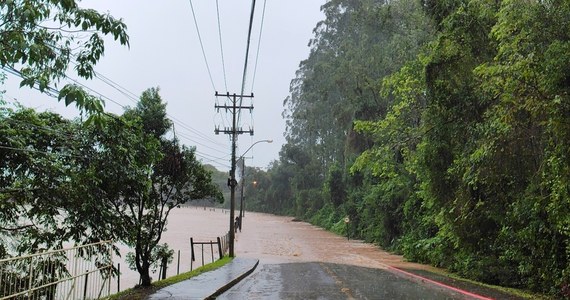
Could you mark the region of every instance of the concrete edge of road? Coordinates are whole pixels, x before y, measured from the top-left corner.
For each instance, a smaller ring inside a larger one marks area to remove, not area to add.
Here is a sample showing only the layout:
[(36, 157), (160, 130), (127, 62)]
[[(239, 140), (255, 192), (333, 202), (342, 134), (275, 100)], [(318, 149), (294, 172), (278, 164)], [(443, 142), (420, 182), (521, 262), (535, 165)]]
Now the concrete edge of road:
[[(248, 276), (255, 270), (259, 263), (259, 259), (256, 259), (254, 264), (249, 268), (248, 268), (241, 274), (235, 278), (225, 284), (221, 287), (217, 289), (214, 293), (205, 298), (206, 299), (214, 299), (235, 285)], [(231, 261), (230, 264), (232, 263)]]

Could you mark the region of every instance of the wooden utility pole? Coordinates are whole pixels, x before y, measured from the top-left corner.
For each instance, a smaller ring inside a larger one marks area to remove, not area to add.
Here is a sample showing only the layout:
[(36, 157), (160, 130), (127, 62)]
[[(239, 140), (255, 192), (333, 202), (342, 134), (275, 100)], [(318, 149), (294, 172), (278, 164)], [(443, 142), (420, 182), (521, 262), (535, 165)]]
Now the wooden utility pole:
[(243, 225), (244, 209), (244, 197), (245, 177), (245, 161), (246, 157), (242, 156), (241, 157), (242, 164), (241, 169), (241, 182), (242, 180), (240, 199), (240, 232)]
[[(219, 110), (220, 108), (223, 109), (230, 110), (232, 117), (232, 127), (221, 130), (218, 128), (214, 129), (216, 134), (222, 133), (229, 134), (231, 137), (232, 144), (231, 149), (232, 154), (231, 161), (230, 177), (228, 180), (228, 185), (231, 189), (230, 200), (230, 209), (229, 244), (229, 256), (234, 258), (235, 254), (234, 251), (235, 229), (234, 223), (235, 211), (235, 188), (237, 185), (237, 180), (235, 179), (237, 138), (238, 134), (248, 133), (253, 136), (253, 129), (245, 130), (245, 131), (240, 128), (237, 128), (237, 122), (238, 112), (242, 109), (247, 109), (252, 110), (254, 106), (242, 106), (240, 101), (244, 98), (254, 98), (253, 93), (250, 95), (236, 95), (235, 93), (231, 95), (227, 92), (226, 94), (219, 94), (216, 90), (215, 97), (226, 97), (231, 101), (231, 105), (216, 105), (215, 108)], [(238, 98), (240, 102), (238, 106)]]

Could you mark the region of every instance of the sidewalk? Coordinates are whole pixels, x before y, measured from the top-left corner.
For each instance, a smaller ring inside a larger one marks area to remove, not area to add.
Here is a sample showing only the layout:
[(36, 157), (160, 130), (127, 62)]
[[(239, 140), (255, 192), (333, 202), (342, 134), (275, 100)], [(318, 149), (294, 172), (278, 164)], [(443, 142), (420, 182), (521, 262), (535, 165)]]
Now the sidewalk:
[(215, 270), (201, 274), (192, 278), (164, 288), (159, 290), (147, 298), (149, 300), (170, 299), (168, 300), (181, 299), (206, 299), (216, 297), (237, 283), (255, 270), (260, 260), (255, 259), (236, 257), (229, 263)]

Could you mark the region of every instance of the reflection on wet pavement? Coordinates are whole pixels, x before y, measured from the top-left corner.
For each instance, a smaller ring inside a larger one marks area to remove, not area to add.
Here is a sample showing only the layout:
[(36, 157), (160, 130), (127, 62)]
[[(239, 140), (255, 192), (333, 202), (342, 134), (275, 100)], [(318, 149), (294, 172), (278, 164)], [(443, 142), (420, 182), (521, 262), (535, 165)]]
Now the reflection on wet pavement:
[(301, 263), (266, 264), (249, 277), (216, 299), (351, 299), (464, 299), (461, 295), (428, 285), (420, 284), (401, 277), (387, 270), (346, 265), (311, 262)]

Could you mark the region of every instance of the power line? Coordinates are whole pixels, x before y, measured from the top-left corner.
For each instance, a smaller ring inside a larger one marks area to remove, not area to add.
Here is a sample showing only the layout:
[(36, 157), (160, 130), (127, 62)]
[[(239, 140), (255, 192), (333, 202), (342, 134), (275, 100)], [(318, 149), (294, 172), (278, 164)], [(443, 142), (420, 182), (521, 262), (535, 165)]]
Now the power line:
[[(136, 104), (138, 104), (139, 100), (137, 95), (127, 89), (109, 78), (98, 72), (95, 72), (97, 78), (121, 93), (129, 99)], [(167, 113), (167, 115), (173, 122), (178, 123), (178, 125), (186, 129), (199, 136), (205, 140), (213, 144), (216, 144), (220, 146), (226, 146), (214, 140), (213, 140), (206, 135), (200, 132), (189, 125), (185, 124), (184, 122), (171, 115)]]
[[(95, 77), (119, 92), (129, 99), (135, 104), (139, 104), (139, 98), (136, 94), (124, 87), (119, 84), (108, 77), (94, 70)], [(214, 140), (213, 140), (206, 135), (186, 124), (182, 121), (167, 113), (167, 116), (175, 123), (186, 129), (199, 136), (203, 139), (213, 144), (221, 146), (226, 146)], [(125, 109), (125, 107), (117, 103), (112, 100), (110, 101), (115, 103)], [(76, 65), (78, 65), (74, 62), (71, 62)], [(104, 98), (109, 99), (108, 96)]]
[(231, 166), (227, 165), (210, 160), (202, 160), (200, 161), (204, 164), (208, 164), (210, 165), (219, 167), (230, 168), (230, 167)]
[[(133, 102), (138, 104), (138, 100), (132, 95), (136, 95), (135, 94), (100, 73), (96, 72), (96, 77), (120, 92)], [(171, 115), (167, 114), (168, 117), (175, 122), (180, 126), (186, 129), (199, 136), (206, 141), (219, 146), (226, 146), (212, 139), (178, 119)], [(124, 110), (126, 110), (128, 107), (101, 93), (80, 82), (77, 80), (65, 75), (65, 78), (76, 84), (86, 89), (95, 94), (101, 98), (116, 104)], [(13, 68), (9, 68), (3, 67), (4, 70), (23, 79), (23, 75), (17, 70)], [(48, 95), (52, 97), (56, 98), (60, 91), (52, 87), (48, 87), (47, 90), (49, 91)], [(199, 142), (193, 141), (197, 143)]]
[[(240, 95), (244, 95), (245, 89), (247, 70), (249, 54), (249, 51), (251, 39), (251, 35), (252, 29), (255, 10), (255, 6), (256, 0), (252, 0), (251, 12), (250, 17), (246, 47), (245, 59), (243, 73), (241, 91)], [(238, 114), (238, 124), (240, 123), (241, 115), (241, 110)], [(241, 96), (239, 105), (242, 106), (243, 100), (243, 96), (242, 98)]]
[(205, 162), (216, 162), (218, 165), (230, 168), (230, 166), (226, 164), (221, 163), (220, 161), (228, 162), (227, 161), (227, 157), (230, 155), (227, 155), (223, 157), (214, 157), (204, 153), (198, 152), (200, 151), (195, 151), (195, 154), (203, 159), (205, 159)]
[[(80, 82), (66, 75), (63, 76), (78, 85), (96, 94), (100, 97), (108, 100), (116, 104), (126, 110), (126, 107), (112, 99), (100, 93)], [(52, 87), (46, 87), (44, 91), (42, 91), (34, 85), (33, 88), (39, 90), (47, 95), (52, 97), (57, 98), (60, 93), (59, 90)], [(7, 67), (2, 67), (2, 69), (20, 78), (25, 79), (21, 72), (11, 67), (5, 68)]]
[[(209, 159), (207, 160), (210, 161), (218, 161), (216, 162), (222, 161), (227, 163), (228, 161), (228, 156), (230, 156), (229, 154), (225, 156), (220, 157), (216, 157), (197, 151), (195, 151), (195, 153), (203, 158)], [(225, 165), (228, 166), (229, 168), (229, 165)]]
[(110, 86), (114, 88), (120, 92), (128, 98), (132, 100), (135, 104), (139, 102), (138, 101), (139, 96), (130, 91), (114, 81), (107, 77), (96, 71), (95, 72), (95, 77), (99, 79)]
[[(252, 0), (252, 4), (250, 18), (248, 32), (246, 47), (245, 58), (243, 73), (242, 80), (241, 95), (244, 95), (245, 90), (245, 86), (247, 71), (250, 44), (251, 40), (251, 35), (253, 23), (255, 8), (255, 6), (256, 0)], [(243, 98), (240, 98), (240, 105), (241, 107), (242, 103)]]
[(9, 150), (26, 152), (39, 153), (48, 155), (52, 155), (70, 157), (79, 158), (90, 159), (88, 158), (89, 157), (70, 154), (51, 152), (49, 152), (32, 149), (19, 148), (1, 145), (0, 144), (0, 149), (5, 149)]
[(191, 138), (179, 132), (178, 131), (178, 136), (179, 136), (189, 141), (193, 142), (211, 150), (221, 153), (223, 153), (225, 154), (226, 152), (211, 147), (194, 140)]
[[(52, 87), (46, 87), (43, 91), (38, 88), (35, 84), (32, 88), (38, 90), (43, 93), (51, 97), (56, 98), (60, 92), (56, 89)], [(7, 67), (3, 66), (2, 69), (3, 70), (11, 74), (21, 78), (24, 79), (24, 78), (20, 71), (19, 71), (12, 67)]]
[(202, 133), (188, 125), (171, 115), (167, 114), (172, 120), (177, 122), (179, 126), (197, 135), (204, 140), (216, 145), (225, 147), (225, 145), (212, 139), (206, 135)]
[(210, 69), (207, 59), (203, 44), (198, 25), (197, 20), (192, 2), (192, 0), (189, 0), (195, 25), (199, 40), (203, 56), (207, 69), (212, 86), (213, 89), (216, 90), (215, 86)]
[(227, 91), (228, 91), (225, 64), (223, 47), (221, 29), (220, 14), (218, 0), (216, 0), (217, 19), (218, 23), (218, 31), (219, 35), (220, 47), (222, 63), (223, 72), (224, 78), (224, 82), (226, 90)]
[(81, 86), (86, 89), (97, 95), (102, 99), (105, 99), (119, 106), (124, 110), (126, 110), (129, 108), (128, 107), (112, 99), (89, 87), (75, 79), (72, 78), (66, 75), (65, 76), (66, 78), (78, 85)]
[(259, 33), (258, 43), (254, 69), (252, 83), (251, 88), (251, 92), (253, 92), (254, 85), (255, 81), (257, 68), (258, 64), (259, 55), (261, 42), (262, 33), (263, 29), (266, 6), (267, 0), (264, 0), (264, 3), (262, 13), (261, 23)]
[[(57, 153), (51, 153), (43, 151), (31, 149), (18, 148), (0, 145), (0, 148), (18, 151), (23, 151), (53, 155), (57, 155), (88, 159), (86, 157), (69, 154)], [(106, 96), (83, 84), (72, 78), (66, 76), (66, 78), (96, 94), (120, 106), (124, 109), (126, 109), (126, 107)], [(17, 120), (9, 119), (10, 121), (42, 129), (47, 131), (51, 131), (65, 138), (64, 133), (58, 131), (52, 128), (45, 126), (41, 126)], [(226, 153), (221, 150), (210, 147), (186, 136), (182, 134), (178, 133), (178, 135), (192, 142), (214, 151), (221, 153)], [(224, 158), (218, 158), (196, 151), (197, 154), (211, 162), (222, 159)], [(14, 69), (10, 69), (2, 68), (6, 71), (21, 78), (23, 77), (20, 72)], [(177, 121), (182, 123), (182, 127), (195, 133), (204, 136), (203, 134), (186, 125), (183, 122)], [(59, 90), (49, 87), (48, 88), (51, 94), (54, 97), (59, 94)], [(223, 145), (208, 138), (207, 140), (216, 144)], [(224, 167), (230, 167), (226, 165), (218, 164)], [(69, 137), (73, 137), (70, 133)], [(171, 116), (171, 118), (176, 119)]]
[(2, 121), (15, 123), (34, 128), (44, 130), (45, 132), (49, 132), (59, 136), (59, 137), (66, 138), (73, 138), (76, 136), (72, 133), (66, 133), (48, 126), (46, 126), (38, 125), (19, 120), (18, 120), (11, 118), (7, 118)]

